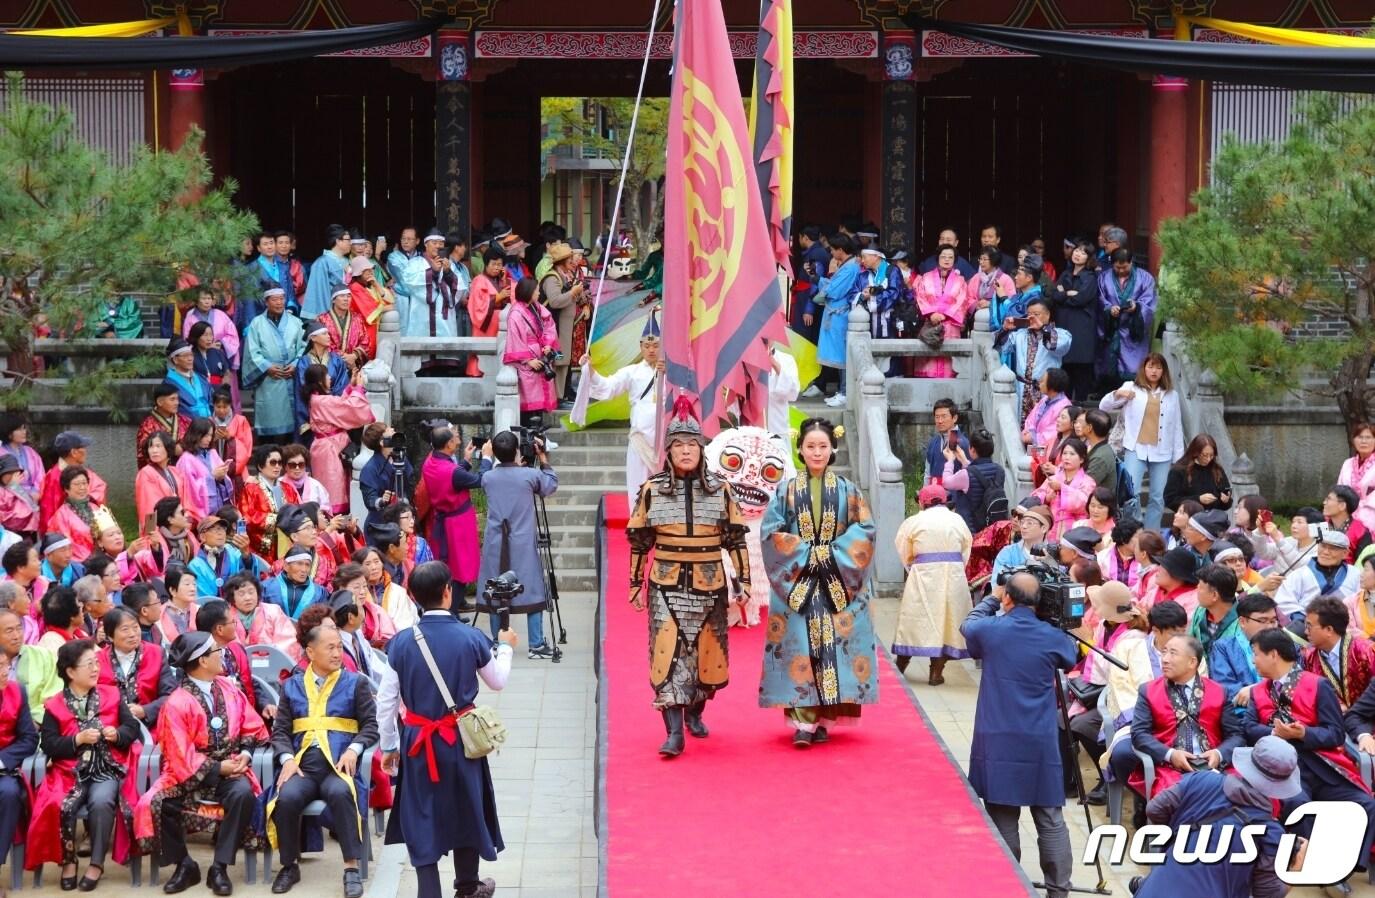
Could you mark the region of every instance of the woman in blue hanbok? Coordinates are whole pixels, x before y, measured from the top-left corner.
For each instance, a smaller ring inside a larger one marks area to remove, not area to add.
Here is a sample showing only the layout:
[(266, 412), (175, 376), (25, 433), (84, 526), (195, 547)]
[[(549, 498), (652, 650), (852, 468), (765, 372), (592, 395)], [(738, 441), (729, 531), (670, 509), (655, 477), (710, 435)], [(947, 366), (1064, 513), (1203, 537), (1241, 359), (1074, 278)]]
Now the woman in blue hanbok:
[(828, 740), (827, 726), (843, 720), (856, 721), (863, 704), (878, 702), (875, 638), (869, 611), (870, 596), (868, 570), (873, 557), (876, 526), (858, 487), (831, 470), (840, 429), (824, 419), (805, 420), (799, 430), (799, 449), (806, 471), (779, 487), (760, 525), (764, 566), (770, 573), (771, 596), (759, 700), (761, 707), (782, 708), (788, 724), (795, 729), (793, 745), (803, 749)]

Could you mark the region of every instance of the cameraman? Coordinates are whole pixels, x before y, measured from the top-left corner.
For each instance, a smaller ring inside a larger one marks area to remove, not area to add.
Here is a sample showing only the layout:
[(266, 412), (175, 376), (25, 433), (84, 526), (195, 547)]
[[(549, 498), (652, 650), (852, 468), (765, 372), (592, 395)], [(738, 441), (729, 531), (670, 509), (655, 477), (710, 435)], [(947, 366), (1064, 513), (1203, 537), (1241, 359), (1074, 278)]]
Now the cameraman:
[[(1012, 855), (1020, 861), (1019, 819), (1021, 807), (1030, 807), (1038, 838), (1040, 861), (1049, 898), (1065, 898), (1071, 885), (1072, 855), (1068, 831), (1062, 815), (1065, 793), (1061, 775), (1059, 721), (1055, 689), (1057, 672), (1074, 667), (1078, 653), (1071, 637), (1037, 618), (1035, 610), (1041, 583), (1035, 575), (1024, 571), (1014, 574), (1005, 585), (1003, 600), (989, 596), (973, 609), (961, 627), (971, 657), (983, 660), (968, 777)], [(995, 616), (1000, 605), (1005, 614)]]
[[(478, 612), (488, 612), (493, 638), (497, 635), (500, 610), (527, 615), (528, 657), (533, 660), (550, 659), (553, 649), (545, 642), (542, 613), (548, 600), (541, 554), (535, 549), (539, 536), (536, 512), (537, 498), (551, 496), (558, 488), (558, 477), (549, 465), (544, 442), (540, 437), (533, 436), (528, 448), (532, 449), (535, 468), (529, 465), (517, 434), (508, 430), (493, 435), (490, 448), (497, 464), (484, 477), (483, 485), (487, 498), (488, 508), (476, 599)], [(512, 571), (524, 589), (513, 599), (509, 609), (494, 607), (488, 602), (483, 585), (506, 571)]]
[[(399, 499), (409, 501), (413, 489), (414, 477), (413, 468), (405, 457), (404, 447), (399, 447), (394, 428), (376, 421), (365, 428), (362, 435), (362, 444), (374, 453), (360, 473), (359, 482), (367, 514), (364, 524), (365, 529), (379, 522), (382, 510)], [(401, 495), (396, 494), (396, 475), (399, 469), (403, 475)], [(392, 456), (397, 456), (395, 464)]]

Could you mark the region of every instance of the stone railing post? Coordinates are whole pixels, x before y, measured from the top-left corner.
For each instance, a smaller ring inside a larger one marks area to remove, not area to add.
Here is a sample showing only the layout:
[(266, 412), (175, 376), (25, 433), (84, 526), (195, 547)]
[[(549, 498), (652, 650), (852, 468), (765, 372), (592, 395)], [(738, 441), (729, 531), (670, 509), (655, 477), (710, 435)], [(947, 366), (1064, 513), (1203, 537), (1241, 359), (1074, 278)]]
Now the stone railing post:
[(508, 365), (502, 365), (496, 374), (496, 389), (494, 405), (494, 417), (493, 434), (520, 425), (520, 404), (518, 375), (515, 369)]
[(863, 303), (855, 303), (848, 316), (845, 353), (846, 363), (841, 387), (848, 398), (860, 394), (864, 363), (872, 360), (870, 341), (870, 317), (867, 309)]
[(1234, 510), (1240, 499), (1246, 496), (1258, 495), (1260, 491), (1257, 483), (1255, 465), (1243, 451), (1236, 459), (1235, 463), (1231, 466), (1230, 479), (1232, 487), (1232, 501)]
[(1032, 488), (1029, 457), (1020, 441), (1021, 424), (1015, 389), (1015, 375), (1005, 366), (998, 366), (991, 378), (991, 408), (985, 410), (986, 425), (997, 441), (997, 455), (1005, 470), (1006, 489), (1010, 502), (1015, 503), (1030, 493)]
[[(399, 371), (398, 360), (401, 336), (399, 315), (394, 307), (384, 311), (378, 323), (377, 349), (375, 361), (385, 363), (389, 373)], [(399, 410), (401, 406), (401, 394), (399, 383), (389, 382), (387, 386), (389, 405), (394, 409)]]
[[(1218, 461), (1226, 470), (1231, 470), (1237, 460), (1237, 454), (1225, 421), (1224, 403), (1216, 375), (1210, 369), (1204, 369), (1199, 376), (1196, 385), (1194, 405), (1196, 421), (1196, 433), (1206, 433), (1213, 437), (1218, 447)], [(1186, 433), (1186, 441), (1192, 436)]]
[[(876, 450), (879, 445), (886, 445), (888, 413), (885, 392), (885, 378), (873, 364), (868, 364), (860, 374), (859, 399), (855, 430), (857, 437), (856, 447), (858, 454), (856, 472), (861, 478), (861, 486), (871, 491), (877, 489), (879, 468)], [(884, 422), (882, 439), (871, 431), (872, 420), (880, 420)], [(869, 409), (874, 409), (878, 412), (871, 417)]]

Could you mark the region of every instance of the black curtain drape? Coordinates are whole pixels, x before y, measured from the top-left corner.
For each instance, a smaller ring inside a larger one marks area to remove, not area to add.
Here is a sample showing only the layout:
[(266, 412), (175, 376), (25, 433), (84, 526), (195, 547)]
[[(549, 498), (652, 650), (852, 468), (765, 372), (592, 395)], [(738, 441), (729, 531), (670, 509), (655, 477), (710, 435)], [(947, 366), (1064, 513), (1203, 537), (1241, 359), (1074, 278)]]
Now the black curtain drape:
[(0, 68), (25, 69), (151, 69), (222, 67), (285, 61), (352, 49), (361, 49), (414, 39), (433, 33), (447, 20), (443, 18), (428, 18), (415, 21), (330, 30), (304, 31), (288, 34), (237, 37), (189, 36), (122, 38), (62, 38), (0, 33)]
[(1033, 29), (980, 25), (932, 19), (910, 13), (903, 20), (916, 31), (934, 30), (1034, 55), (1133, 72), (1296, 89), (1375, 93), (1375, 50), (1282, 46), (1258, 44), (1220, 44), (1091, 35)]

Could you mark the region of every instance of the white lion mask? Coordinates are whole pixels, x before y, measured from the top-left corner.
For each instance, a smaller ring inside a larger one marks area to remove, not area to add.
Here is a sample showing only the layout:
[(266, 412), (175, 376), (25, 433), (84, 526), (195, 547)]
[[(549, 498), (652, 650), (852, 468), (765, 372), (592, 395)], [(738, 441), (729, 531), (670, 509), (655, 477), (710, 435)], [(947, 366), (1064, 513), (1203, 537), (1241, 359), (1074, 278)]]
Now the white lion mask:
[(780, 484), (794, 474), (795, 470), (785, 439), (759, 427), (746, 426), (720, 432), (706, 447), (705, 456), (708, 469), (729, 482), (744, 517), (753, 520), (761, 517)]

